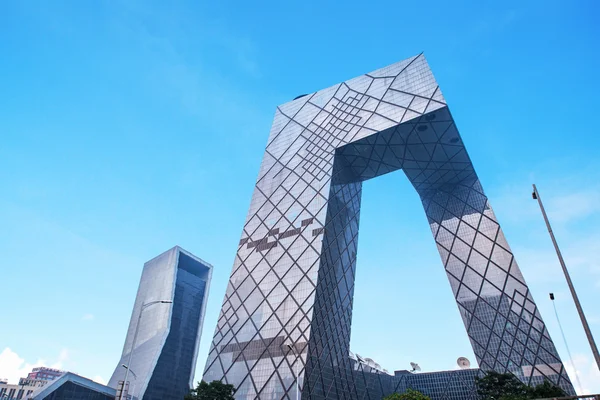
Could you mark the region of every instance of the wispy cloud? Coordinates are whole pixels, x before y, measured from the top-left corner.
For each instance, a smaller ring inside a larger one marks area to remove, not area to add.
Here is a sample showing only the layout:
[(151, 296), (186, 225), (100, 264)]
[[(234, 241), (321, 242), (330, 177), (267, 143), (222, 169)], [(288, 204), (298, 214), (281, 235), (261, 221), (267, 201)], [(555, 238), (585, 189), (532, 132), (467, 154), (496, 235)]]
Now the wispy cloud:
[[(545, 227), (538, 204), (531, 197), (531, 182), (537, 182), (546, 210), (570, 273), (584, 305), (594, 304), (597, 294), (594, 288), (600, 288), (600, 261), (597, 256), (600, 239), (598, 224), (600, 217), (600, 185), (593, 183), (598, 182), (596, 168), (569, 175), (555, 171), (550, 166), (538, 169), (543, 170), (545, 179), (530, 172), (527, 181), (512, 183), (491, 196), (491, 202), (497, 205), (496, 210), (507, 231), (513, 231), (521, 240), (511, 241), (516, 258), (534, 294), (552, 291), (557, 296), (555, 304), (561, 313), (561, 319), (568, 321), (575, 312), (560, 264)], [(579, 353), (574, 355), (573, 364), (566, 358), (561, 341), (556, 342), (571, 380), (579, 393), (600, 393), (600, 373), (591, 357), (581, 353), (586, 348), (578, 342), (585, 339), (578, 327), (566, 326), (566, 338), (572, 340), (571, 347), (579, 348)], [(550, 330), (558, 328), (550, 316), (552, 312), (547, 297), (545, 302), (536, 297)], [(587, 307), (588, 321), (594, 326), (599, 322), (593, 308)], [(580, 388), (576, 376), (582, 384)], [(573, 321), (580, 322), (574, 317)]]
[[(596, 286), (600, 286), (600, 261), (597, 256), (598, 252), (597, 245), (600, 241), (600, 232), (583, 238), (577, 237), (573, 239), (567, 238), (561, 242), (561, 251), (566, 262), (571, 275), (584, 275), (596, 282)], [(554, 249), (550, 247), (548, 238), (548, 244), (543, 248), (530, 246), (516, 246), (515, 249), (519, 264), (526, 270), (526, 280), (533, 282), (561, 282), (565, 279)]]
[(43, 359), (39, 359), (32, 363), (27, 362), (7, 346), (0, 354), (0, 377), (7, 378), (9, 383), (17, 383), (20, 377), (26, 377), (29, 372), (31, 372), (32, 368), (44, 366), (63, 370), (65, 361), (67, 361), (69, 357), (69, 352), (66, 348), (61, 350), (55, 362), (49, 362)]
[[(572, 274), (583, 274), (595, 282), (596, 287), (600, 287), (600, 261), (597, 256), (598, 243), (600, 243), (600, 231), (596, 222), (600, 220), (600, 185), (585, 184), (579, 174), (575, 176), (555, 176), (553, 180), (538, 185), (544, 204), (562, 253)], [(492, 195), (491, 201), (497, 205), (501, 220), (516, 228), (527, 240), (513, 246), (519, 263), (526, 271), (527, 281), (548, 283), (565, 280), (544, 225), (538, 203), (531, 198), (531, 183), (520, 182), (506, 186), (496, 195)], [(529, 180), (534, 181), (533, 173)], [(584, 172), (584, 176), (590, 176)]]
[(60, 352), (57, 361), (52, 364), (51, 363), (51, 368), (61, 369), (64, 367), (64, 363), (69, 359), (69, 350), (65, 348), (62, 348)]
[(514, 9), (509, 9), (505, 10), (494, 10), (494, 13), (475, 19), (472, 24), (472, 32), (479, 36), (500, 33), (515, 23), (519, 17), (519, 13)]
[(96, 318), (95, 317), (94, 315), (90, 313), (85, 313), (81, 318), (82, 321), (92, 321)]
[[(591, 324), (595, 325), (600, 324), (600, 318), (598, 315), (587, 312), (586, 315), (587, 321)], [(599, 283), (600, 285), (600, 282)]]
[(576, 192), (569, 193), (550, 198), (548, 202), (548, 212), (556, 222), (568, 222), (586, 217), (596, 213), (600, 211), (600, 188), (592, 188)]
[(229, 34), (215, 36), (221, 37), (223, 45), (225, 45), (228, 50), (235, 54), (235, 59), (238, 66), (242, 71), (255, 78), (260, 77), (260, 71), (257, 59), (257, 47), (254, 41), (246, 37), (233, 35)]
[[(600, 213), (600, 186), (581, 189), (569, 187), (539, 187), (546, 211), (553, 224), (572, 222)], [(514, 185), (506, 186), (501, 192), (499, 196), (494, 196), (494, 204), (501, 204), (503, 209), (511, 210), (507, 217), (514, 221), (530, 220), (541, 218), (539, 206), (531, 197), (531, 184), (521, 183)]]
[[(584, 354), (576, 354), (573, 358), (573, 364), (569, 361), (564, 362), (567, 371), (579, 394), (589, 394), (600, 393), (600, 373), (594, 361), (591, 357)], [(580, 383), (582, 387), (577, 387)]]
[[(211, 19), (208, 15), (201, 21), (190, 21), (183, 11), (165, 13), (162, 6), (152, 6), (145, 3), (134, 5), (126, 5), (128, 12), (122, 15), (120, 11), (114, 9), (115, 27), (120, 35), (129, 38), (132, 52), (136, 52), (136, 57), (143, 61), (148, 86), (158, 96), (180, 102), (184, 110), (191, 114), (205, 117), (225, 112), (230, 116), (242, 115), (247, 116), (250, 112), (246, 109), (252, 106), (252, 100), (238, 87), (233, 86), (231, 74), (241, 74), (253, 79), (261, 77), (258, 54), (259, 48), (257, 43), (253, 38), (220, 20)], [(193, 38), (194, 48), (189, 48), (190, 38)]]

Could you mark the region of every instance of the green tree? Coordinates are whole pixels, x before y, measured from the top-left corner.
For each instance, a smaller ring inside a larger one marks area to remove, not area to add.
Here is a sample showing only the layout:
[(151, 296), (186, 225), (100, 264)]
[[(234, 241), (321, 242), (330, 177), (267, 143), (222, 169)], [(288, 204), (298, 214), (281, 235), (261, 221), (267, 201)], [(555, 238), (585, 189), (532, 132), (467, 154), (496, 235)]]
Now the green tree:
[(494, 371), (489, 371), (485, 377), (481, 378), (477, 377), (476, 382), (478, 392), (482, 400), (507, 400), (528, 399), (528, 387), (524, 384), (515, 376), (513, 374), (507, 373), (502, 374)]
[(566, 393), (560, 388), (554, 385), (548, 381), (544, 381), (544, 383), (536, 386), (535, 388), (531, 389), (531, 399), (548, 398), (566, 396)]
[(385, 399), (382, 400), (432, 400), (427, 396), (418, 391), (411, 389), (407, 389), (404, 393), (400, 394), (401, 393), (394, 393), (389, 395), (383, 398)]
[(527, 400), (530, 398), (525, 395), (505, 395), (499, 398), (501, 399), (498, 400)]
[(209, 383), (203, 381), (198, 383), (197, 389), (192, 389), (189, 394), (185, 396), (184, 400), (234, 400), (235, 387), (230, 384), (225, 384), (220, 381), (216, 380)]
[(484, 378), (476, 378), (476, 382), (479, 394), (482, 400), (523, 400), (545, 398), (565, 396), (564, 391), (551, 383), (546, 381), (542, 384), (532, 388), (526, 385), (515, 376), (509, 373), (502, 374), (490, 370)]

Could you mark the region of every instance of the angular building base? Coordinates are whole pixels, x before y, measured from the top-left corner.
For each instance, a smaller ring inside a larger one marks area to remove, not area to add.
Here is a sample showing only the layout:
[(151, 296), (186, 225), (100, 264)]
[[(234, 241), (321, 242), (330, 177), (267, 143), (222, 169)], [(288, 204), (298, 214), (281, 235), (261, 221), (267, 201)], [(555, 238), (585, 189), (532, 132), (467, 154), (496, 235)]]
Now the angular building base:
[(100, 384), (89, 379), (70, 372), (66, 372), (61, 376), (42, 388), (32, 394), (31, 399), (36, 400), (80, 400), (84, 399), (89, 400), (114, 400), (116, 392), (112, 387)]

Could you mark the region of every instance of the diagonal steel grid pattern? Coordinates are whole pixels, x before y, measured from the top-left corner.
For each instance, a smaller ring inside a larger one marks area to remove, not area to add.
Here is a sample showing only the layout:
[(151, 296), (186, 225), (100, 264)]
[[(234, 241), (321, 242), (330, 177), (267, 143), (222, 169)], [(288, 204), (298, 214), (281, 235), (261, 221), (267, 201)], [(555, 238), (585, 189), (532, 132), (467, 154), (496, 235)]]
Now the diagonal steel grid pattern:
[[(223, 380), (237, 386), (236, 399), (296, 399), (298, 372), (302, 399), (377, 399), (401, 388), (404, 379), (357, 369), (349, 357), (349, 349), (362, 181), (400, 169), (404, 171), (420, 196), (444, 266), (481, 370), (509, 371), (530, 385), (549, 380), (574, 395), (573, 387), (479, 181), (442, 94), (422, 54), (287, 103), (277, 109), (205, 369), (204, 380)], [(443, 391), (434, 398), (455, 398)], [(446, 387), (460, 385), (451, 379)]]

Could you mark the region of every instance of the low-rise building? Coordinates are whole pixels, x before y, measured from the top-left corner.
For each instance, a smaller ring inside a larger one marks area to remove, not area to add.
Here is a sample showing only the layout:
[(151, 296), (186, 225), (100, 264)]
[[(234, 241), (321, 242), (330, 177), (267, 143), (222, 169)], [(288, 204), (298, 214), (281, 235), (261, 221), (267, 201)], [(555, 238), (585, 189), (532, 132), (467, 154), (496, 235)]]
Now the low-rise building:
[(40, 388), (44, 385), (31, 386), (27, 384), (10, 384), (5, 380), (0, 383), (0, 400), (11, 400), (15, 399), (22, 400), (28, 399), (32, 396), (36, 389)]
[(23, 400), (31, 398), (36, 391), (65, 374), (65, 371), (44, 367), (35, 367), (26, 377), (20, 378), (18, 384), (9, 384), (7, 379), (0, 379), (0, 400)]

